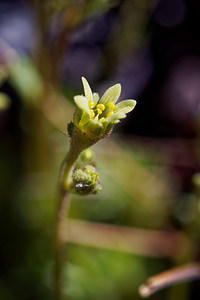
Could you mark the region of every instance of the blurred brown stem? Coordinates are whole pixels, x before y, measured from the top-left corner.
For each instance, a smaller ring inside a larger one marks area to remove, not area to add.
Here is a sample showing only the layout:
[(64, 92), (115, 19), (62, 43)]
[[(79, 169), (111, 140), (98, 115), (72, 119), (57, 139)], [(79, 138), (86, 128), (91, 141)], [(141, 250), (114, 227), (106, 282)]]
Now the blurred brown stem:
[(149, 230), (129, 227), (98, 223), (78, 220), (73, 219), (69, 219), (63, 223), (61, 237), (63, 243), (72, 243), (80, 245), (123, 252), (137, 255), (141, 255), (151, 257), (174, 257), (180, 242), (182, 246), (182, 255), (186, 255), (190, 250), (190, 244), (188, 238), (182, 232), (172, 231)]
[(139, 291), (140, 295), (144, 298), (148, 297), (157, 291), (173, 284), (198, 279), (200, 279), (200, 264), (198, 263), (193, 263), (186, 265), (169, 270), (161, 273), (155, 276), (149, 278), (146, 283), (140, 286)]

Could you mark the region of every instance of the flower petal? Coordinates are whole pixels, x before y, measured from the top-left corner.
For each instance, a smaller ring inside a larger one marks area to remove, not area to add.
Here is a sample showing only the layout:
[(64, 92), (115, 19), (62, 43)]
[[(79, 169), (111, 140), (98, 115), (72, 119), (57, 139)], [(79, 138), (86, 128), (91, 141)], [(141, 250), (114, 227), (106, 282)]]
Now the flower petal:
[(131, 111), (132, 111), (136, 104), (136, 101), (134, 100), (124, 100), (116, 105), (115, 108), (114, 113), (110, 116), (104, 119), (106, 120), (103, 121), (104, 123), (108, 122), (115, 123), (120, 119), (121, 119), (125, 118), (127, 113)]
[(132, 100), (125, 100), (121, 102), (118, 103), (115, 107), (114, 113), (122, 112), (126, 114), (127, 113), (133, 110), (136, 104), (136, 101), (131, 99)]
[(106, 106), (109, 102), (116, 103), (117, 99), (118, 100), (121, 93), (121, 85), (119, 84), (117, 84), (113, 86), (106, 90), (106, 91), (102, 97), (99, 102), (100, 103), (104, 104)]
[(119, 120), (120, 119), (122, 119), (126, 117), (126, 114), (122, 112), (117, 112), (119, 113), (115, 113), (108, 117), (103, 120), (102, 123), (112, 123)]
[(99, 96), (98, 93), (93, 93), (93, 101), (96, 105), (99, 100)]
[(93, 96), (92, 91), (87, 80), (83, 77), (82, 76), (82, 81), (84, 89), (85, 96), (89, 102), (90, 101), (93, 102)]
[(90, 110), (88, 104), (88, 99), (87, 101), (86, 97), (79, 95), (80, 96), (75, 96), (74, 99), (74, 101), (78, 108), (84, 112), (86, 112), (90, 117)]

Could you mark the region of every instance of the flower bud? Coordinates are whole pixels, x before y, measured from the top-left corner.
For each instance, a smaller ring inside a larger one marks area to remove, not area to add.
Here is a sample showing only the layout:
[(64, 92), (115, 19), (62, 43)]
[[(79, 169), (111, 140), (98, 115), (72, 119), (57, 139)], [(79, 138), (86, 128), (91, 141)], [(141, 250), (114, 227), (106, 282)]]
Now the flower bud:
[(73, 174), (73, 178), (74, 186), (75, 191), (81, 195), (85, 195), (93, 193), (95, 193), (96, 190), (98, 185), (99, 185), (99, 177), (96, 168), (90, 165), (86, 165), (86, 166), (80, 169), (76, 169)]

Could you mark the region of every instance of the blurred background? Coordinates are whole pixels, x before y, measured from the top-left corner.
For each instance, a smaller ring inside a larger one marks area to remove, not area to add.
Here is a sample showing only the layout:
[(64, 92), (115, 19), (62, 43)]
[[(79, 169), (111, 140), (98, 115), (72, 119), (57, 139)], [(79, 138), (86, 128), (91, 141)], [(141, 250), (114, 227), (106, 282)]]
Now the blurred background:
[[(103, 191), (99, 195), (83, 197), (73, 195), (64, 241), (66, 246), (66, 262), (63, 266), (66, 283), (63, 287), (64, 298), (72, 300), (119, 300), (140, 299), (138, 288), (148, 277), (175, 266), (199, 259), (200, 253), (199, 235), (200, 231), (199, 215), (200, 187), (199, 173), (200, 143), (200, 123), (199, 114), (200, 92), (200, 20), (199, 16), (200, 2), (192, 0), (23, 0), (0, 0), (0, 7), (0, 294), (1, 300), (48, 300), (53, 299), (53, 244), (52, 240), (57, 192), (58, 177), (61, 163), (67, 152), (69, 144), (66, 131), (67, 125), (72, 119), (74, 109), (73, 96), (82, 93), (81, 76), (86, 77), (94, 91), (101, 94), (114, 83), (122, 83), (121, 99), (137, 99), (137, 105), (134, 111), (115, 128), (111, 136), (94, 146)], [(181, 300), (199, 299), (200, 285), (198, 281), (170, 287), (153, 295), (151, 299)]]

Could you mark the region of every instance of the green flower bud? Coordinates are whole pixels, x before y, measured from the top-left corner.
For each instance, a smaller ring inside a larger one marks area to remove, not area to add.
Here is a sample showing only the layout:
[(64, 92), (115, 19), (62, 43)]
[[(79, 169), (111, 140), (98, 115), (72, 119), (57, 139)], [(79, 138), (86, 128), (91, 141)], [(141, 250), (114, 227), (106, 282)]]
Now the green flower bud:
[(75, 167), (76, 169), (84, 167), (86, 165), (91, 165), (95, 166), (95, 155), (92, 149), (90, 148), (86, 148), (88, 149), (83, 150), (80, 155), (76, 163), (76, 167)]
[(73, 174), (73, 176), (74, 188), (76, 192), (82, 195), (90, 194), (95, 192), (97, 187), (99, 184), (99, 178), (97, 170), (93, 166), (87, 165), (86, 166), (80, 169), (76, 169)]
[(92, 149), (90, 148), (87, 149), (83, 151), (82, 152), (80, 156), (80, 158), (83, 162), (87, 162), (88, 163), (92, 161), (94, 157), (94, 153)]

